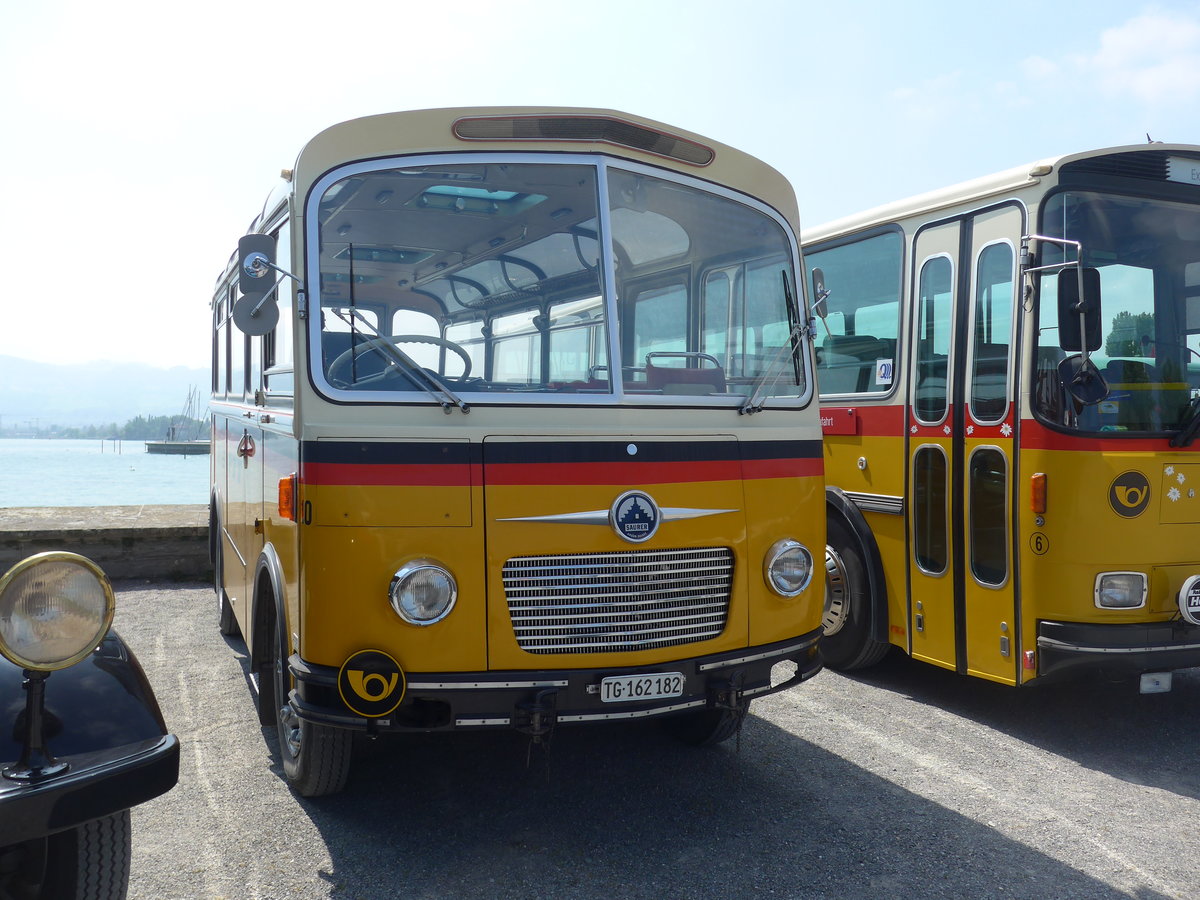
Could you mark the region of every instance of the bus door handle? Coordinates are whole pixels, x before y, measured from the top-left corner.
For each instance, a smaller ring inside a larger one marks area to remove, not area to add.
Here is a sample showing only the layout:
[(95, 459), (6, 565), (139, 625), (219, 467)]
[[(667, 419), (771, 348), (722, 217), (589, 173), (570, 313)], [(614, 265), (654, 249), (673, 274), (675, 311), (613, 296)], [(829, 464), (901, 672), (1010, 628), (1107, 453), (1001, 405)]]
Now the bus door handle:
[(254, 440), (246, 430), (238, 443), (236, 452), (237, 456), (243, 460), (244, 468), (248, 468), (250, 457), (253, 457), (256, 449)]

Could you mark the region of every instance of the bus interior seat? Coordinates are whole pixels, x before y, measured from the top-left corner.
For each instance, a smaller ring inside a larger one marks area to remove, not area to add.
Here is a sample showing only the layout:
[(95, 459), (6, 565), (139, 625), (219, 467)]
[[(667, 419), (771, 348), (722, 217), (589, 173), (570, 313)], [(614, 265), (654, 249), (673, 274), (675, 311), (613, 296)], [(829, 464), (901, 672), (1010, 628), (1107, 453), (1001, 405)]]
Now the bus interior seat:
[(1135, 384), (1154, 383), (1160, 380), (1155, 365), (1138, 360), (1122, 359), (1111, 359), (1105, 366), (1103, 373), (1106, 381), (1112, 384)]
[(653, 391), (660, 391), (665, 394), (705, 395), (715, 393), (723, 394), (728, 392), (723, 368), (709, 366), (694, 368), (688, 368), (676, 366), (657, 366), (648, 361), (645, 370), (647, 388)]

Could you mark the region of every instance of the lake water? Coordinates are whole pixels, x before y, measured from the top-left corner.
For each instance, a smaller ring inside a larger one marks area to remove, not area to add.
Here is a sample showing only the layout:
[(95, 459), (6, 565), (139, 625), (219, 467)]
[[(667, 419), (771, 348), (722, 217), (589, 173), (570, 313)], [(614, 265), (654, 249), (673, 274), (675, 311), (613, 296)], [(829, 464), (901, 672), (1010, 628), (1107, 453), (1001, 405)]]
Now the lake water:
[(148, 454), (142, 441), (0, 439), (0, 507), (42, 507), (183, 504), (208, 504), (209, 455), (180, 456)]

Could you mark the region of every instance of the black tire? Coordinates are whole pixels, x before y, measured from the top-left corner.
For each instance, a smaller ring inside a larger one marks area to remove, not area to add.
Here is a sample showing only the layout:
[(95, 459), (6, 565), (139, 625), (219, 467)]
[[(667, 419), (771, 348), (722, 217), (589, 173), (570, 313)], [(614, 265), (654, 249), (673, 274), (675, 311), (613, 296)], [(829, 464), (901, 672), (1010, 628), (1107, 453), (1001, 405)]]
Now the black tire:
[(283, 614), (276, 613), (276, 649), (274, 654), (272, 695), (275, 700), (275, 722), (283, 771), (290, 786), (300, 796), (309, 797), (326, 796), (340, 792), (348, 780), (352, 759), (353, 733), (347, 730), (322, 725), (299, 719), (289, 701), (292, 679), (288, 661), (290, 645), (286, 638), (286, 626)]
[(743, 698), (736, 709), (705, 709), (673, 715), (663, 720), (664, 726), (672, 736), (684, 743), (694, 746), (710, 746), (723, 742), (736, 734), (748, 710), (750, 701)]
[(825, 563), (826, 567), (825, 608), (820, 649), (825, 665), (836, 670), (854, 670), (876, 664), (887, 654), (891, 644), (875, 640), (870, 633), (870, 598), (867, 571), (859, 544), (849, 528), (841, 519), (831, 518), (828, 523), (828, 531)]
[(30, 841), (16, 847), (0, 848), (0, 896), (23, 900), (123, 900), (127, 893), (132, 842), (129, 810), (122, 811), (36, 841)]

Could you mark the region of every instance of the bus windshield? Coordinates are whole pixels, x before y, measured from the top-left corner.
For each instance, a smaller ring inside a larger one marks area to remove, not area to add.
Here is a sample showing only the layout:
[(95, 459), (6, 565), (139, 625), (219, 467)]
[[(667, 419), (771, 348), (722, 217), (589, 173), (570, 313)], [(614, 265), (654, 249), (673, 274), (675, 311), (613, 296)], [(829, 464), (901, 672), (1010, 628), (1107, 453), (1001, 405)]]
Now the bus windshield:
[(563, 402), (630, 402), (734, 406), (763, 385), (772, 398), (803, 398), (806, 394), (804, 367), (790, 343), (797, 311), (789, 307), (786, 283), (794, 286), (792, 242), (777, 215), (747, 199), (674, 176), (589, 157), (461, 156), (362, 163), (333, 172), (315, 186), (309, 212), (310, 267), (319, 273), (319, 312), (309, 323), (313, 380), (325, 395), (341, 400), (426, 402), (431, 385), (478, 402)]
[[(1095, 405), (1079, 405), (1064, 391), (1056, 367), (1065, 354), (1060, 348), (1056, 299), (1058, 277), (1076, 277), (1074, 268), (1041, 276), (1033, 400), (1037, 414), (1055, 425), (1091, 432), (1177, 433), (1188, 414), (1189, 400), (1200, 395), (1200, 205), (1082, 192), (1062, 192), (1046, 201), (1041, 233), (1082, 243), (1083, 265), (1098, 269), (1100, 275), (1102, 345), (1091, 355), (1108, 385), (1108, 396)], [(1063, 262), (1063, 249), (1043, 241), (1041, 265)]]

